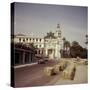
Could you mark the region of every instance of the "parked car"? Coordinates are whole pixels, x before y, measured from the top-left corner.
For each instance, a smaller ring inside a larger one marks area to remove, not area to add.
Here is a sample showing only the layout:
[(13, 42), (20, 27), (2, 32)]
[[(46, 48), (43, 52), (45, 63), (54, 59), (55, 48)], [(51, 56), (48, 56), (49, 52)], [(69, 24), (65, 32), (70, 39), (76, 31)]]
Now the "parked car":
[(43, 57), (43, 58), (46, 62), (50, 59), (48, 57)]
[(37, 59), (39, 65), (40, 64), (44, 64), (48, 61), (48, 57), (38, 55), (34, 57)]
[(45, 60), (41, 59), (39, 61), (38, 59), (38, 64), (45, 64), (47, 62)]

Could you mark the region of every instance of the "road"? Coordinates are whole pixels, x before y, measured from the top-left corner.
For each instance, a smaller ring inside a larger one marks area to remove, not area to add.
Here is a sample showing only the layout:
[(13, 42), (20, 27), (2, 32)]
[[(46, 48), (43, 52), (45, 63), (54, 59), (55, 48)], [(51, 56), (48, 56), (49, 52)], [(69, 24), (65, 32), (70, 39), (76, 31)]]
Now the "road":
[(87, 69), (88, 71), (87, 66), (88, 65), (77, 65), (76, 70), (75, 76), (74, 80), (63, 80), (62, 77), (62, 73), (61, 71), (58, 75), (50, 76), (45, 76), (44, 72), (43, 74), (43, 69), (48, 66), (52, 66), (58, 63), (58, 61), (49, 61), (45, 64), (39, 64), (31, 66), (27, 66), (22, 68), (16, 68), (15, 71), (15, 87), (27, 87), (38, 86), (57, 85), (73, 84), (86, 83), (88, 82)]
[(15, 87), (20, 87), (35, 86), (42, 86), (49, 82), (55, 78), (54, 76), (50, 77), (45, 76), (43, 72), (44, 67), (51, 66), (52, 66), (58, 63), (57, 61), (49, 61), (45, 64), (39, 64), (31, 66), (29, 66), (21, 68), (16, 68), (15, 71)]

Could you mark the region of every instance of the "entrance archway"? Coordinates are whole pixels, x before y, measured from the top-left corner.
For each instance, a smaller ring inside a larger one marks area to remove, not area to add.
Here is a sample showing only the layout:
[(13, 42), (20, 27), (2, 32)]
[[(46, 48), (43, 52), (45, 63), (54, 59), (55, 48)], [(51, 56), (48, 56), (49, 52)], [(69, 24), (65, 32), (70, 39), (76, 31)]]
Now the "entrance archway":
[(55, 50), (53, 49), (48, 49), (48, 56), (50, 59), (54, 59), (55, 55)]

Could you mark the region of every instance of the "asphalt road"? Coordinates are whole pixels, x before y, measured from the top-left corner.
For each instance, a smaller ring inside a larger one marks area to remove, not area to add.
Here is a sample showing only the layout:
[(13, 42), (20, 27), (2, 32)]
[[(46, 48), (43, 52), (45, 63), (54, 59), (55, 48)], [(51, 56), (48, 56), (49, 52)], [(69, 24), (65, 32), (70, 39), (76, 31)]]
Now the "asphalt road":
[(31, 66), (28, 66), (20, 68), (16, 68), (15, 71), (15, 87), (21, 87), (36, 86), (41, 86), (45, 85), (51, 81), (55, 78), (57, 78), (55, 76), (49, 77), (45, 76), (43, 72), (44, 68), (44, 67), (51, 66), (52, 66), (58, 63), (57, 61), (49, 61), (45, 64), (39, 64)]
[(61, 76), (62, 74), (62, 73), (61, 71), (58, 75), (50, 76), (45, 76), (45, 74), (43, 72), (44, 67), (51, 66), (52, 66), (58, 63), (58, 61), (50, 61), (45, 64), (39, 64), (31, 66), (28, 66), (20, 68), (16, 68), (15, 71), (15, 87), (25, 87), (40, 86), (55, 85), (71, 84), (75, 84), (86, 83), (88, 82), (88, 75), (87, 77), (88, 73), (88, 66), (86, 65), (79, 65), (76, 67), (76, 71), (75, 75), (74, 80), (63, 80)]

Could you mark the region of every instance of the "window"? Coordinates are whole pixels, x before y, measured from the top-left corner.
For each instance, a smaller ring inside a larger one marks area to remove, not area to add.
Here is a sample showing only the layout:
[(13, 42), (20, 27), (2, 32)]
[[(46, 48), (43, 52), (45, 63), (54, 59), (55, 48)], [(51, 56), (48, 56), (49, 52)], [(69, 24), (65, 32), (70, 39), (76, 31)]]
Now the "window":
[(23, 42), (25, 42), (25, 39), (23, 39)]
[(45, 42), (48, 42), (48, 40), (45, 40)]
[(30, 41), (31, 43), (31, 38), (29, 39)]
[(28, 38), (25, 39), (28, 41)]
[(41, 47), (41, 45), (38, 46)]
[(36, 45), (36, 48), (38, 48), (38, 45)]
[(37, 54), (37, 51), (35, 51), (35, 54)]
[(33, 42), (35, 40), (33, 37)]
[(19, 42), (21, 42), (21, 38), (19, 38)]
[(40, 54), (40, 50), (39, 49), (38, 54)]
[(41, 43), (41, 38), (40, 41)]
[(61, 33), (59, 31), (58, 36), (61, 37)]
[(36, 40), (37, 41), (38, 41), (37, 37)]

